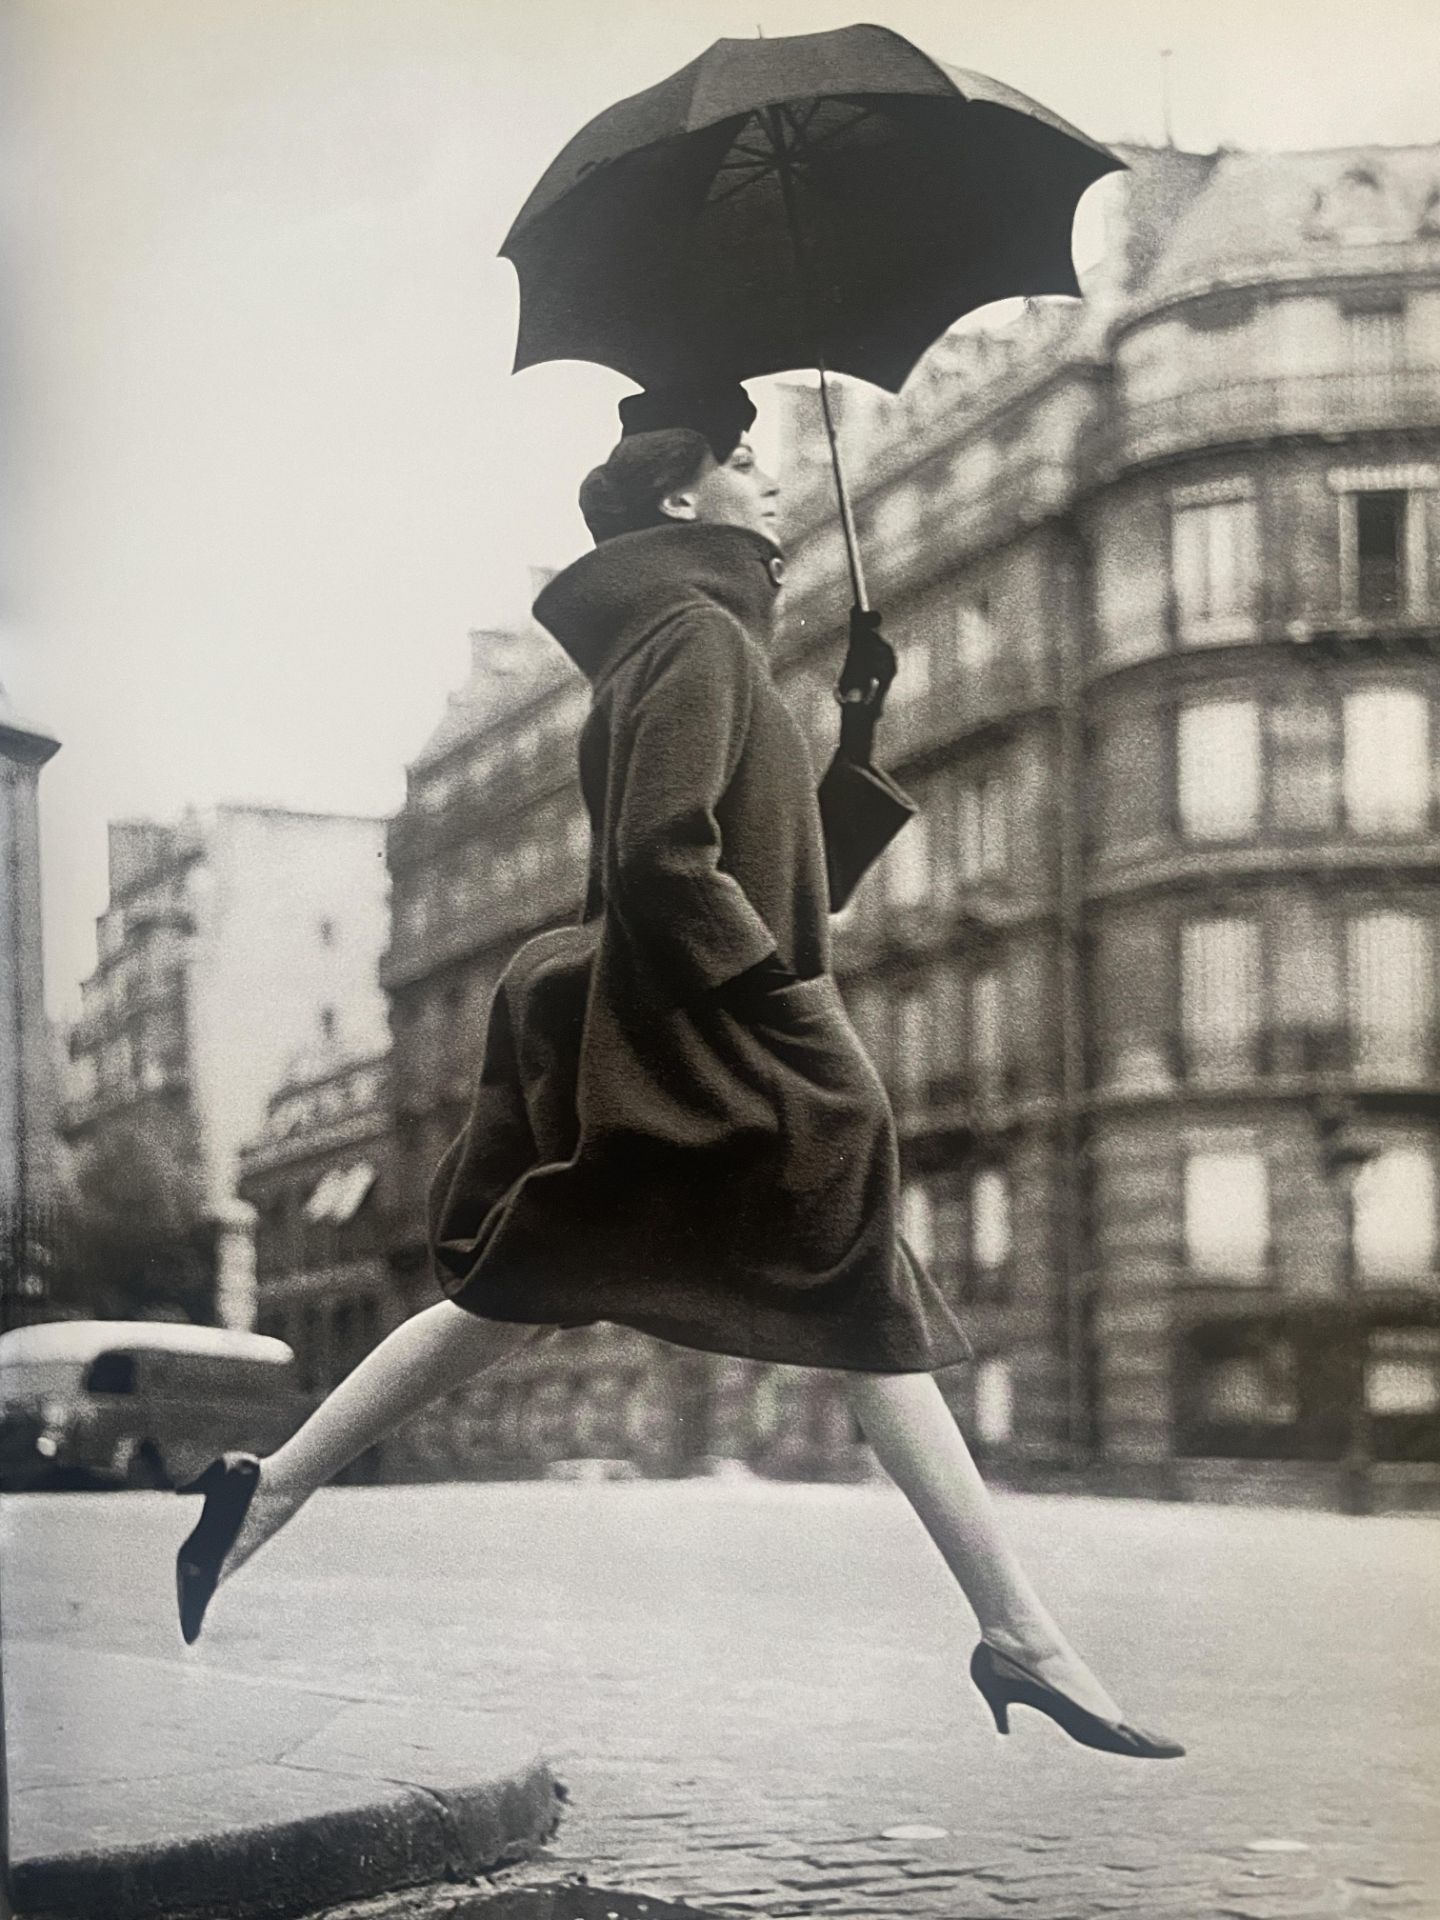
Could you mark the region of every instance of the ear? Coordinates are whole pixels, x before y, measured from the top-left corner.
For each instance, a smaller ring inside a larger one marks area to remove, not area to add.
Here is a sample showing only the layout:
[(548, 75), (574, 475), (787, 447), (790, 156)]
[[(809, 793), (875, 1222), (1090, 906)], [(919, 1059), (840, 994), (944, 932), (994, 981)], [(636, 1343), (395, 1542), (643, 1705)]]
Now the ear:
[(692, 522), (697, 519), (697, 500), (694, 490), (682, 488), (674, 490), (663, 497), (658, 504), (660, 513), (666, 517), (677, 521)]

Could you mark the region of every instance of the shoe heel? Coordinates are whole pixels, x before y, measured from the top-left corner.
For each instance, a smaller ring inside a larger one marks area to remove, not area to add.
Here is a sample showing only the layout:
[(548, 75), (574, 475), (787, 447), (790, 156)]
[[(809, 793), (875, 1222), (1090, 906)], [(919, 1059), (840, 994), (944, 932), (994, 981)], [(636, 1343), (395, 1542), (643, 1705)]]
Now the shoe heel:
[(218, 1489), (225, 1479), (226, 1469), (224, 1459), (213, 1460), (196, 1478), (174, 1488), (178, 1495), (200, 1495), (207, 1496)]
[(1009, 1724), (1008, 1705), (1007, 1701), (987, 1697), (987, 1701), (993, 1716), (997, 1733), (1001, 1735), (1008, 1735), (1010, 1730)]

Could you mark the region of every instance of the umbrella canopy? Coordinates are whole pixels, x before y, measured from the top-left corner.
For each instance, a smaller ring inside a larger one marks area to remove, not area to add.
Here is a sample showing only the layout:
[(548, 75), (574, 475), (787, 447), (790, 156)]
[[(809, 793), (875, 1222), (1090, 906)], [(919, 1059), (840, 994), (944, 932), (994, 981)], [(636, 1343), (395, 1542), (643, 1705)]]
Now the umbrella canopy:
[(515, 369), (554, 359), (596, 360), (649, 387), (700, 379), (736, 380), (817, 364), (897, 391), (924, 350), (962, 314), (1003, 296), (1079, 293), (1071, 259), (1071, 229), (1078, 200), (1091, 183), (1124, 163), (1026, 96), (983, 76), (942, 65), (887, 28), (860, 26), (781, 39), (721, 40), (669, 79), (602, 112), (567, 145), (531, 193), (500, 250), (519, 273), (522, 306)]

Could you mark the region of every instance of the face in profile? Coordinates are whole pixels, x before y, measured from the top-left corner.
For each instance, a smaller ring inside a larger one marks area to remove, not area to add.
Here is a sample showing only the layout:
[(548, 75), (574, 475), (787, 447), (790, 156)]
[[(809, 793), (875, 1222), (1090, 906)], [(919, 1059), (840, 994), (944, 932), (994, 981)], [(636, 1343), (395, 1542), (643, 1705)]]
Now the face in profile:
[(704, 524), (738, 526), (760, 533), (778, 546), (778, 482), (760, 467), (749, 441), (743, 437), (727, 459), (719, 463), (708, 453), (696, 478), (667, 498), (663, 509), (670, 517)]

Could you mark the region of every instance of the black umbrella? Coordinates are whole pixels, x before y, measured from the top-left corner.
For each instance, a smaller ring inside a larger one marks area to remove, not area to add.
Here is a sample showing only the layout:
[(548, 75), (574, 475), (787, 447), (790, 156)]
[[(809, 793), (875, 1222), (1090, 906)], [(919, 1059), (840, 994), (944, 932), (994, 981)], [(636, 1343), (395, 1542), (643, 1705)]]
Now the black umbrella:
[(779, 39), (721, 40), (672, 77), (604, 111), (571, 140), (531, 193), (500, 250), (517, 268), (522, 298), (516, 370), (554, 358), (598, 361), (647, 386), (739, 379), (816, 365), (858, 604), (865, 592), (825, 382), (826, 369), (852, 374), (897, 392), (921, 354), (962, 314), (998, 298), (1027, 294), (1078, 294), (1069, 244), (1076, 205), (1087, 186), (1123, 163), (1053, 114), (1002, 83), (939, 63), (887, 28), (861, 26)]

